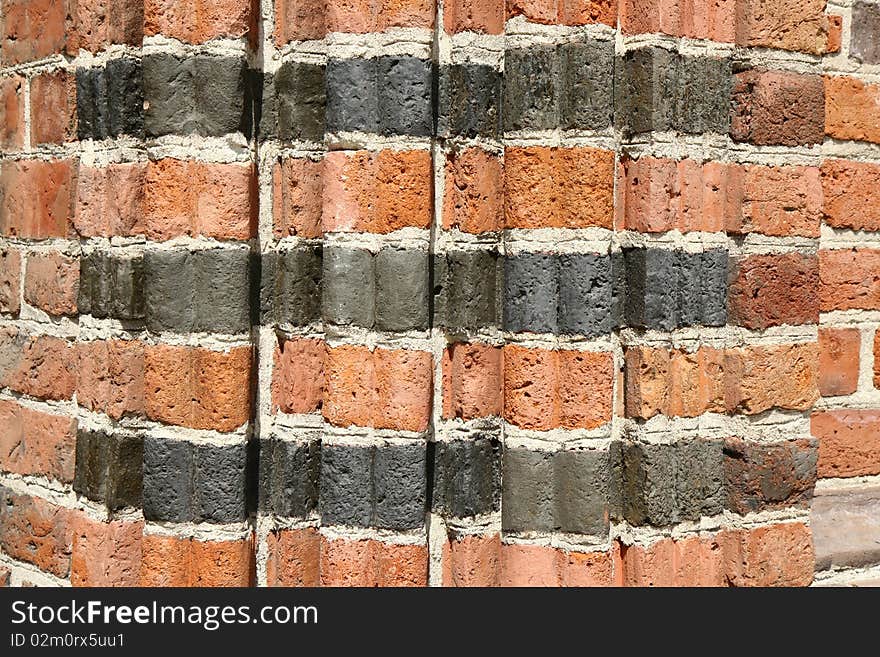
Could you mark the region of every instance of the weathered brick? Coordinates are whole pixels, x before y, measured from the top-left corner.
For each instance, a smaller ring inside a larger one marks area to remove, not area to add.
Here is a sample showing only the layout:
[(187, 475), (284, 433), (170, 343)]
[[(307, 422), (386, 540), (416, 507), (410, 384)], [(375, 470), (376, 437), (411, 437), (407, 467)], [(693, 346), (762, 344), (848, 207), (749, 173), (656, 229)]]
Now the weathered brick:
[(67, 3), (56, 0), (2, 0), (2, 41), (0, 41), (0, 60), (6, 66), (43, 58), (61, 52), (65, 45), (66, 13)]
[(218, 541), (208, 541), (159, 535), (145, 534), (142, 540), (142, 556), (140, 586), (174, 587), (215, 587), (219, 586), (240, 587), (252, 586), (255, 578), (255, 561), (253, 537), (236, 540)]
[(825, 14), (826, 4), (825, 0), (746, 0), (736, 4), (736, 43), (741, 46), (775, 48), (805, 52), (820, 55), (826, 53), (828, 38), (828, 19)]
[(880, 7), (875, 3), (860, 1), (853, 3), (852, 14), (852, 26), (850, 46), (850, 53), (853, 58), (865, 64), (880, 64)]
[(717, 535), (721, 546), (726, 582), (733, 586), (807, 586), (812, 582), (814, 569), (813, 549), (810, 528), (801, 523), (791, 522), (745, 529), (724, 530)]
[(0, 78), (0, 150), (8, 151), (19, 150), (23, 147), (25, 122), (24, 89), (25, 81), (21, 76), (14, 75)]
[(736, 0), (721, 0), (710, 3), (692, 3), (685, 0), (619, 0), (620, 28), (625, 34), (654, 33), (658, 32), (676, 36), (681, 36), (730, 43), (735, 40), (736, 28)]
[(270, 532), (267, 536), (267, 552), (266, 571), (267, 585), (274, 587), (316, 587), (320, 585), (320, 556), (321, 538), (316, 529), (308, 527), (301, 529), (279, 530)]
[(151, 36), (159, 34), (186, 42), (200, 44), (219, 37), (236, 38), (248, 35), (249, 31), (254, 28), (251, 15), (253, 3), (248, 0), (144, 0), (144, 36)]
[(76, 258), (71, 258), (58, 252), (32, 254), (27, 258), (24, 286), (24, 299), (29, 304), (55, 316), (76, 314), (79, 279), (79, 264)]
[(80, 314), (88, 314), (101, 318), (110, 317), (122, 320), (141, 320), (144, 316), (144, 257), (140, 254), (96, 250), (82, 256), (80, 262), (78, 295), (76, 304)]
[(324, 168), (323, 160), (314, 160), (307, 158), (285, 158), (273, 166), (273, 235), (278, 238), (293, 236), (305, 238), (316, 238), (322, 235), (323, 174)]
[(425, 544), (392, 544), (375, 540), (330, 539), (322, 536), (320, 569), (322, 586), (394, 587), (413, 586), (426, 586), (428, 573), (428, 550)]
[(614, 26), (617, 15), (617, 0), (508, 0), (507, 7), (508, 18), (523, 14), (529, 21), (540, 23), (572, 25), (583, 25), (599, 22)]
[(0, 385), (29, 396), (52, 400), (64, 400), (72, 398), (76, 381), (76, 355), (74, 347), (64, 339), (43, 335), (30, 335), (12, 328), (0, 329)]
[(30, 475), (40, 476), (66, 483), (73, 481), (77, 422), (73, 418), (37, 411), (10, 400), (0, 400), (0, 470), (25, 476)]
[(275, 4), (275, 24), (274, 39), (276, 46), (280, 47), (291, 41), (298, 40), (311, 40), (323, 38), (327, 32), (326, 21), (325, 0), (279, 0)]
[(106, 167), (98, 168), (79, 165), (76, 183), (75, 208), (73, 219), (73, 224), (77, 232), (83, 237), (133, 236), (144, 233), (144, 184), (147, 167), (147, 163), (137, 162), (136, 163), (111, 164)]
[(433, 444), (433, 470), (432, 501), (433, 511), (453, 517), (465, 517), (486, 514), (499, 509), (501, 495), (501, 446), (499, 441), (487, 435), (479, 435), (470, 440), (439, 441)]
[(880, 85), (867, 83), (859, 79), (846, 76), (826, 76), (824, 80), (825, 104), (825, 133), (835, 139), (864, 141), (880, 143)]
[(141, 505), (144, 454), (143, 439), (138, 435), (119, 432), (108, 432), (80, 427), (76, 439), (76, 458), (75, 477), (73, 485), (75, 491), (91, 500), (104, 503), (109, 510), (114, 510), (124, 507), (137, 507)]
[(844, 329), (820, 328), (818, 335), (819, 357), (819, 374), (818, 385), (821, 396), (832, 396), (847, 395), (855, 392), (858, 386), (861, 336), (859, 329)]
[(438, 85), (438, 112), (436, 133), (441, 136), (488, 137), (497, 138), (501, 129), (501, 117), (500, 108), (502, 92), (502, 75), (500, 71), (487, 65), (469, 64), (450, 64), (440, 67)]
[(260, 261), (261, 270), (260, 281), (260, 315), (262, 323), (289, 323), (295, 326), (305, 326), (321, 318), (322, 299), (323, 249), (318, 245), (300, 247), (279, 252), (270, 252), (262, 254)]
[(0, 546), (5, 554), (12, 558), (30, 563), (43, 570), (59, 577), (67, 578), (70, 568), (71, 546), (71, 511), (40, 498), (15, 493), (11, 489), (0, 486)]
[(512, 544), (501, 544), (501, 586), (529, 587), (568, 586), (610, 586), (612, 582), (612, 562), (609, 554), (600, 552), (570, 552), (548, 546)]
[(117, 58), (107, 62), (106, 66), (94, 68), (77, 68), (76, 73), (76, 105), (77, 115), (76, 124), (79, 139), (103, 139), (125, 135), (139, 137), (143, 135), (144, 125), (144, 97), (141, 61), (131, 58)]
[(76, 77), (63, 70), (40, 74), (30, 79), (31, 145), (58, 144), (73, 141), (77, 134)]
[(110, 44), (125, 44), (139, 47), (143, 40), (144, 0), (76, 0), (68, 5), (68, 25), (66, 49), (68, 54), (76, 55), (78, 50), (83, 49), (95, 53)]
[(480, 32), (491, 34), (500, 34), (504, 31), (505, 15), (505, 0), (451, 0), (448, 5), (444, 4), (444, 28), (446, 32), (452, 34), (465, 31)]
[(620, 585), (630, 587), (719, 587), (728, 585), (721, 550), (722, 546), (719, 535), (701, 535), (678, 538), (664, 538), (648, 546), (616, 544), (619, 554), (615, 575)]
[(445, 167), (445, 186), (442, 219), (444, 229), (456, 228), (468, 233), (496, 232), (502, 229), (504, 222), (503, 165), (501, 159), (480, 148), (472, 147), (447, 153)]
[(434, 310), (434, 324), (453, 330), (476, 329), (501, 324), (501, 300), (503, 292), (503, 274), (504, 262), (495, 250), (453, 251), (440, 255), (435, 255), (433, 262)]
[(824, 196), (823, 215), (824, 222), (834, 227), (870, 231), (880, 230), (880, 167), (876, 164), (842, 160), (826, 159), (822, 165), (821, 188)]
[(735, 260), (729, 291), (729, 310), (731, 322), (752, 329), (763, 329), (778, 325), (817, 324), (819, 319), (818, 293), (819, 289), (819, 266), (816, 256), (796, 253), (787, 254), (757, 255)]
[(374, 263), (375, 281), (375, 327), (380, 330), (391, 331), (424, 330), (428, 328), (429, 318), (429, 257), (427, 251), (389, 247), (384, 247), (376, 254)]
[(68, 237), (73, 209), (73, 193), (75, 178), (75, 170), (70, 160), (7, 160), (0, 164), (0, 234), (5, 236), (38, 239), (53, 237)]
[(70, 525), (72, 546), (71, 551), (70, 577), (73, 587), (107, 587), (138, 586), (141, 572), (143, 522), (139, 521), (131, 522), (123, 520), (115, 520), (104, 522), (94, 520), (82, 512), (72, 512)]
[(442, 361), (443, 389), (443, 404), (442, 413), (445, 418), (457, 417), (466, 420), (490, 416), (500, 416), (503, 408), (502, 395), (503, 365), (501, 348), (479, 343), (461, 343), (452, 343), (444, 352)]
[(314, 439), (298, 442), (294, 442), (271, 437), (260, 441), (259, 464), (259, 507), (261, 511), (272, 513), (278, 516), (304, 518), (318, 507), (318, 481), (321, 458), (321, 445), (319, 432), (314, 432)]
[(880, 308), (880, 281), (874, 274), (880, 266), (880, 251), (864, 248), (853, 247), (848, 249), (820, 250), (818, 254), (819, 278), (819, 297), (820, 311), (863, 309), (867, 310)]
[(324, 387), (324, 364), (326, 356), (326, 346), (323, 341), (309, 338), (280, 339), (273, 355), (272, 388), (271, 386), (273, 408), (285, 413), (308, 413), (320, 410), (323, 401)]
[(90, 410), (104, 413), (115, 419), (119, 419), (127, 415), (144, 415), (144, 344), (135, 340), (97, 340), (77, 344), (78, 359), (76, 392), (78, 404)]
[(260, 135), (266, 137), (276, 136), (283, 140), (300, 140), (322, 141), (325, 129), (325, 115), (327, 107), (327, 99), (325, 83), (325, 66), (307, 62), (284, 62), (274, 74), (263, 73), (262, 103), (259, 107), (260, 117)]
[(0, 252), (0, 312), (17, 315), (20, 309), (21, 252), (13, 248), (2, 248)]
[(814, 413), (811, 419), (811, 431), (819, 440), (818, 476), (822, 478), (829, 477), (850, 477), (880, 474), (880, 412), (873, 410), (844, 409)]
[(478, 587), (499, 586), (501, 575), (500, 561), (501, 551), (500, 534), (495, 533), (486, 535), (464, 535), (460, 537), (452, 537), (443, 545), (442, 560), (443, 567), (442, 580), (443, 586), (468, 587)]

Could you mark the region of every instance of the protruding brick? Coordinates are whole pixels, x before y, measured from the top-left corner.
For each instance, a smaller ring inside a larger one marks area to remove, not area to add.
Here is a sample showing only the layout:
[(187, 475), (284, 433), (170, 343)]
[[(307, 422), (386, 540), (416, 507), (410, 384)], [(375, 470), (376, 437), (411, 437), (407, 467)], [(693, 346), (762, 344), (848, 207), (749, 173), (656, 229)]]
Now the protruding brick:
[(70, 579), (73, 587), (130, 587), (139, 585), (141, 567), (143, 522), (139, 521), (132, 522), (121, 520), (103, 522), (94, 520), (82, 512), (73, 512), (71, 520), (72, 547)]
[(330, 539), (321, 536), (321, 586), (395, 587), (400, 586), (426, 586), (428, 571), (428, 550), (425, 544), (393, 544), (372, 540)]
[(822, 478), (829, 477), (850, 477), (880, 474), (880, 411), (848, 409), (814, 413), (811, 420), (811, 431), (819, 440), (818, 476)]
[(320, 585), (320, 556), (321, 538), (316, 529), (308, 527), (301, 529), (279, 530), (271, 532), (267, 535), (267, 552), (266, 571), (267, 585), (274, 587), (316, 587)]
[(140, 586), (175, 587), (215, 587), (219, 586), (244, 587), (253, 585), (255, 574), (255, 562), (253, 538), (223, 541), (208, 541), (159, 535), (145, 534), (142, 540), (142, 550), (143, 554), (140, 579)]
[(817, 324), (819, 319), (818, 291), (819, 287), (819, 267), (815, 255), (789, 254), (756, 255), (737, 260), (733, 268), (729, 292), (729, 309), (731, 322), (753, 329), (765, 329), (771, 326), (782, 325)]
[(868, 83), (854, 77), (842, 76), (826, 76), (824, 80), (825, 88), (825, 131), (827, 135), (837, 139), (863, 141), (880, 143), (880, 85)]
[(861, 338), (859, 329), (844, 329), (820, 328), (818, 333), (819, 355), (819, 378), (818, 383), (820, 394), (824, 396), (832, 396), (847, 395), (855, 392), (857, 388), (859, 375), (860, 349)]
[(860, 309), (870, 310), (880, 308), (880, 280), (874, 274), (880, 266), (880, 250), (854, 247), (846, 249), (820, 250), (818, 254), (819, 276), (819, 303), (821, 312)]
[(76, 314), (79, 279), (79, 264), (77, 260), (66, 256), (58, 252), (31, 254), (27, 260), (24, 291), (25, 302), (54, 316)]
[(44, 477), (66, 483), (73, 481), (77, 423), (75, 419), (34, 410), (10, 400), (0, 400), (0, 470), (26, 476), (31, 475)]

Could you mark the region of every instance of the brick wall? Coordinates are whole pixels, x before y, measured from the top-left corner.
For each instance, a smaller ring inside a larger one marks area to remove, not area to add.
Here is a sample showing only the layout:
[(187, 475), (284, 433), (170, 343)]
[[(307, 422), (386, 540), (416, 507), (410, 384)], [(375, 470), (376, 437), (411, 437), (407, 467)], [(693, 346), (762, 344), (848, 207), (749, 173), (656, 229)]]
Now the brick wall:
[(880, 487), (880, 275), (880, 4), (815, 0), (745, 0), (695, 4), (666, 0), (361, 0), (124, 0), (0, 0), (0, 580), (15, 585), (382, 586), (563, 585), (808, 585), (821, 572), (880, 561), (869, 549), (856, 560), (816, 537), (811, 502)]

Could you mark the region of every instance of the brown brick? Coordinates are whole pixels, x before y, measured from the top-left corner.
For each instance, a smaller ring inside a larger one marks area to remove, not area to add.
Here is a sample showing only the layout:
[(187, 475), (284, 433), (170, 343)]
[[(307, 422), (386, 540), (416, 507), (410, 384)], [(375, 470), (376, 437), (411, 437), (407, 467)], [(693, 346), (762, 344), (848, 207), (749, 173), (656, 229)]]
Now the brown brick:
[(59, 70), (38, 75), (32, 78), (30, 84), (31, 140), (32, 145), (51, 144), (59, 144), (75, 140), (77, 120), (76, 111), (76, 85), (75, 76), (63, 70)]
[(80, 166), (77, 178), (74, 221), (75, 230), (84, 237), (134, 236), (144, 233), (144, 183), (148, 164), (142, 161), (133, 163), (114, 164), (101, 168)]
[(71, 258), (56, 251), (46, 253), (33, 253), (28, 256), (26, 263), (24, 290), (24, 299), (28, 304), (55, 316), (77, 314), (77, 298), (79, 287), (79, 262), (77, 258)]
[(309, 413), (321, 409), (324, 391), (324, 366), (327, 350), (325, 343), (321, 340), (302, 338), (280, 340), (273, 354), (274, 362), (272, 376), (272, 397), (273, 411), (277, 409), (285, 413)]
[(8, 160), (0, 163), (0, 235), (36, 239), (51, 237), (68, 237), (72, 209), (72, 196), (75, 180), (72, 176), (71, 163), (66, 160), (45, 161), (41, 160)]
[(414, 586), (427, 586), (428, 554), (427, 546), (422, 544), (391, 544), (375, 540), (333, 539), (321, 537), (321, 586), (395, 587)]
[(0, 78), (0, 151), (12, 151), (22, 149), (24, 142), (24, 129), (25, 125), (24, 108), (24, 100), (23, 96), (25, 80), (21, 76), (14, 75)]
[(870, 310), (880, 308), (880, 278), (876, 274), (880, 265), (880, 250), (853, 248), (848, 249), (820, 250), (818, 255), (819, 275), (819, 299), (821, 311), (864, 309)]
[(70, 399), (75, 388), (75, 352), (71, 344), (62, 339), (50, 336), (31, 336), (11, 328), (0, 329), (0, 386), (6, 386), (17, 392), (39, 398), (55, 400)]
[(144, 344), (138, 341), (112, 340), (97, 340), (77, 345), (78, 357), (77, 380), (77, 403), (90, 410), (105, 413), (116, 420), (126, 415), (144, 415)]
[(840, 329), (820, 328), (818, 336), (819, 352), (819, 377), (818, 382), (820, 394), (824, 396), (832, 396), (847, 395), (855, 392), (857, 388), (859, 372), (860, 333), (858, 329)]
[(0, 312), (18, 315), (20, 308), (20, 286), (21, 264), (21, 252), (13, 248), (1, 248), (0, 253)]
[(40, 476), (66, 483), (72, 482), (74, 472), (77, 420), (73, 418), (41, 412), (22, 406), (14, 401), (0, 400), (0, 469), (17, 474)]
[(96, 52), (111, 44), (125, 44), (139, 47), (143, 37), (144, 9), (144, 0), (69, 0), (68, 11), (68, 27), (67, 54), (76, 55), (79, 49)]
[(824, 196), (824, 221), (833, 227), (859, 230), (880, 231), (880, 165), (868, 163), (828, 159), (822, 163), (822, 189)]
[(836, 139), (864, 141), (880, 143), (880, 85), (867, 83), (856, 78), (844, 76), (826, 76), (824, 80), (825, 88), (825, 116), (826, 134)]
[(814, 413), (811, 419), (811, 431), (819, 440), (818, 477), (853, 477), (880, 474), (880, 410), (866, 410), (846, 409)]
[(275, 0), (275, 42), (278, 48), (291, 41), (314, 40), (323, 38), (327, 32), (326, 23), (326, 0)]
[(320, 585), (320, 553), (321, 539), (316, 529), (310, 527), (302, 529), (281, 530), (270, 532), (267, 536), (267, 549), (266, 574), (268, 586), (283, 587), (315, 587)]
[(503, 374), (502, 351), (500, 347), (477, 343), (454, 343), (445, 350), (442, 361), (443, 387), (443, 417), (448, 418), (460, 418), (466, 420), (482, 417), (501, 415), (503, 406), (502, 397), (502, 380)]
[(82, 512), (74, 511), (71, 515), (72, 552), (70, 569), (71, 584), (76, 587), (109, 587), (138, 586), (140, 581), (143, 521), (132, 522), (120, 520), (105, 522), (94, 520)]
[(67, 577), (70, 569), (71, 541), (70, 522), (71, 512), (67, 509), (53, 504), (41, 498), (18, 494), (5, 487), (0, 487), (0, 546), (5, 554), (14, 559), (30, 563), (45, 571), (62, 578)]
[(322, 233), (323, 173), (323, 160), (316, 161), (308, 158), (287, 158), (273, 167), (273, 230), (275, 237), (297, 236), (304, 238), (313, 238), (320, 237)]
[(476, 146), (447, 154), (445, 166), (445, 186), (443, 216), (443, 225), (445, 229), (456, 228), (468, 233), (481, 233), (502, 230), (504, 223), (504, 196), (503, 165), (500, 158)]
[(819, 275), (817, 258), (812, 255), (803, 255), (799, 253), (756, 255), (740, 259), (735, 264), (729, 291), (728, 305), (731, 322), (752, 329), (765, 329), (771, 326), (783, 325), (816, 324), (819, 318), (818, 296)]

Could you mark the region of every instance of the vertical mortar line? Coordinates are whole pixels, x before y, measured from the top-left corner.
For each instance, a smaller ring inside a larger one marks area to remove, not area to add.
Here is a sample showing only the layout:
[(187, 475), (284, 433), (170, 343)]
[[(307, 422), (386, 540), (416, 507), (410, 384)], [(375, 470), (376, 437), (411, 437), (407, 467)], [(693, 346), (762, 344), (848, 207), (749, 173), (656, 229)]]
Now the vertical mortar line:
[(859, 363), (859, 368), (857, 392), (871, 392), (875, 390), (874, 380), (874, 376), (876, 361), (874, 350), (874, 344), (876, 337), (877, 325), (862, 325), (858, 328), (860, 336)]

